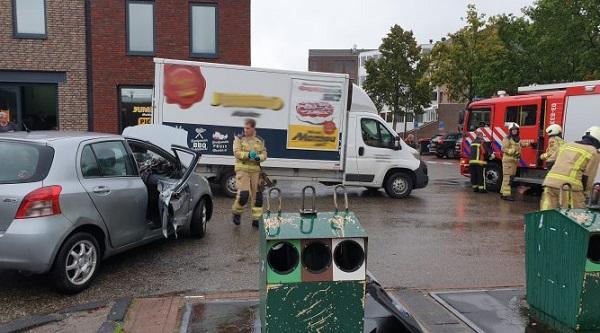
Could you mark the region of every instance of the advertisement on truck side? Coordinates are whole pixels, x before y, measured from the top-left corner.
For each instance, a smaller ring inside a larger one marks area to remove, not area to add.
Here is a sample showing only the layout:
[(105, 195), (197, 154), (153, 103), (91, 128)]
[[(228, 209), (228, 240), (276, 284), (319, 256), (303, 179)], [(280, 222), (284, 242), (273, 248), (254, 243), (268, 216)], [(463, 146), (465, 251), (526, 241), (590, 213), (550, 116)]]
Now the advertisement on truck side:
[(162, 71), (162, 84), (155, 99), (161, 114), (162, 124), (185, 129), (188, 133), (188, 146), (206, 155), (232, 155), (233, 141), (236, 135), (242, 135), (244, 119), (250, 118), (255, 119), (258, 125), (258, 135), (265, 139), (270, 158), (306, 158), (320, 160), (340, 160), (340, 142), (345, 116), (345, 105), (344, 92), (348, 84), (347, 78), (340, 76), (326, 76), (294, 75), (279, 71), (263, 71), (250, 68), (234, 68), (201, 64), (166, 63), (162, 66), (157, 66), (157, 71)]

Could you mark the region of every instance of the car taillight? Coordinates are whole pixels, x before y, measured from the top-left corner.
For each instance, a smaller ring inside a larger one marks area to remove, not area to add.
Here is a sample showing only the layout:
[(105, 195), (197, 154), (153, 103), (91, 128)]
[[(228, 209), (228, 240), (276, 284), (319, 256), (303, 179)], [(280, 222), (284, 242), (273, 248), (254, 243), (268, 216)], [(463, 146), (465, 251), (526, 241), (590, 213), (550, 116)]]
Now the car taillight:
[(42, 187), (31, 192), (25, 196), (16, 214), (15, 219), (23, 219), (40, 217), (60, 214), (61, 212), (59, 201), (59, 197), (62, 190), (61, 186), (56, 185), (54, 186)]

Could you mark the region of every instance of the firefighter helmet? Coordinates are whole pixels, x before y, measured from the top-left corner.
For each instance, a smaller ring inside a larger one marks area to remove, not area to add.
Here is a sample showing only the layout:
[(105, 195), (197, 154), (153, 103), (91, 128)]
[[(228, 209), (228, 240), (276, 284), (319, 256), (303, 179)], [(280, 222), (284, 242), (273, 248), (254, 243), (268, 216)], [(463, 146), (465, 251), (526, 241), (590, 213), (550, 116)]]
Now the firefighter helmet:
[(585, 134), (594, 138), (600, 142), (600, 127), (596, 126), (592, 126), (587, 130)]
[(550, 136), (557, 136), (561, 134), (562, 133), (562, 129), (560, 125), (556, 124), (552, 124), (546, 128), (546, 133)]
[(513, 122), (509, 122), (508, 124), (507, 122), (507, 126), (510, 132), (512, 129), (516, 129), (519, 130), (520, 128), (520, 127), (517, 123)]

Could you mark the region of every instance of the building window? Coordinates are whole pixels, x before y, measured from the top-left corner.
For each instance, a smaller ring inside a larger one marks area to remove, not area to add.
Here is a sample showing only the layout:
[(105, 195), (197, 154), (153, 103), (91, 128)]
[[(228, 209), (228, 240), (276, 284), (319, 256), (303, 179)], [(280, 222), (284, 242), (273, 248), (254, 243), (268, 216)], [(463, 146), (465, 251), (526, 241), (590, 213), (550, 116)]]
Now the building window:
[(131, 126), (146, 124), (150, 124), (152, 115), (152, 87), (119, 87), (119, 102), (121, 114), (121, 119), (122, 129)]
[(217, 9), (215, 5), (199, 4), (191, 4), (190, 15), (190, 28), (191, 50), (191, 56), (204, 57), (216, 57), (218, 52), (217, 45), (217, 24), (218, 20), (217, 15)]
[(129, 0), (127, 3), (127, 36), (128, 54), (135, 55), (154, 55), (154, 3), (150, 1), (145, 1)]
[(14, 37), (19, 38), (47, 38), (46, 21), (46, 0), (13, 0), (13, 17)]

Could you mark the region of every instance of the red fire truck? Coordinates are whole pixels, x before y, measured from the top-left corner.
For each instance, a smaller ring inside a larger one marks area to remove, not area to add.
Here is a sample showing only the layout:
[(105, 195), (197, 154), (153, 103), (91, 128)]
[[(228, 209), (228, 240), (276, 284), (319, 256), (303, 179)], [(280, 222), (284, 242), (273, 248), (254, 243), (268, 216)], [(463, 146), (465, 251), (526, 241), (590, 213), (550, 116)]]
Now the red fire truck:
[(471, 143), (475, 137), (475, 130), (481, 127), (483, 131), (486, 141), (490, 142), (496, 158), (488, 163), (485, 176), (488, 189), (492, 191), (499, 191), (502, 180), (501, 150), (502, 141), (508, 132), (507, 124), (515, 122), (520, 125), (520, 139), (532, 142), (532, 145), (523, 149), (517, 174), (513, 179), (513, 183), (541, 185), (547, 171), (545, 164), (539, 157), (544, 153), (548, 143), (548, 137), (545, 133), (545, 128), (552, 124), (562, 125), (565, 140), (572, 142), (580, 139), (586, 129), (594, 125), (600, 126), (600, 81), (590, 81), (560, 84), (536, 85), (519, 88), (519, 95), (510, 96), (500, 93), (498, 97), (472, 102), (466, 111), (460, 118), (460, 123), (463, 127), (463, 137), (461, 150), (460, 171), (463, 176), (469, 176), (468, 159)]

